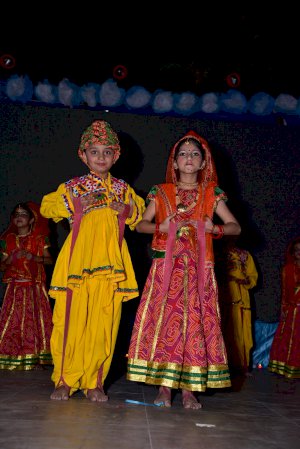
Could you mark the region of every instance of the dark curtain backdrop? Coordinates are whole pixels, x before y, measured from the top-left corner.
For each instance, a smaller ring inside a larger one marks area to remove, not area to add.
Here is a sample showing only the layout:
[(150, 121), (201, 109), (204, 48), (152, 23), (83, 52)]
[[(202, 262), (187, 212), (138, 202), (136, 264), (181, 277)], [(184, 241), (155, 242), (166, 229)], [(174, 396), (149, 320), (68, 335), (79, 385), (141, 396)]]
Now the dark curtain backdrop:
[[(280, 304), (280, 271), (286, 246), (291, 238), (300, 235), (299, 220), (300, 126), (284, 126), (284, 121), (265, 123), (261, 120), (251, 121), (241, 120), (238, 115), (235, 121), (221, 118), (217, 120), (141, 115), (90, 110), (30, 105), (0, 104), (0, 194), (1, 206), (0, 227), (3, 231), (8, 223), (10, 211), (17, 202), (30, 200), (40, 202), (44, 194), (57, 189), (58, 185), (72, 177), (86, 173), (86, 168), (77, 156), (77, 150), (82, 131), (95, 119), (104, 119), (110, 122), (119, 134), (123, 153), (112, 172), (116, 176), (121, 177), (130, 183), (143, 198), (153, 184), (163, 182), (168, 154), (172, 145), (189, 129), (193, 129), (207, 139), (211, 146), (219, 177), (219, 185), (228, 195), (228, 205), (242, 225), (242, 236), (257, 265), (259, 273), (259, 282), (253, 293), (256, 318), (270, 323), (278, 320)], [(127, 231), (126, 236), (131, 252), (139, 284), (141, 289), (150, 265), (149, 252), (150, 237)], [(60, 248), (68, 231), (64, 222), (53, 228), (57, 250)]]

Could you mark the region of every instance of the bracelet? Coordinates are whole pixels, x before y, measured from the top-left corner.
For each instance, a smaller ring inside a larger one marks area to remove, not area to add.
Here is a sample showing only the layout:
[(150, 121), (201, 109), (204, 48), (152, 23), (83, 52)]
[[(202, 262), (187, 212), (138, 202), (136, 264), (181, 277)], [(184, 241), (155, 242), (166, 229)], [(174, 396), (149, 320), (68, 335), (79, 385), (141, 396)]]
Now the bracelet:
[[(224, 225), (215, 224), (213, 227), (212, 232), (212, 238), (215, 239), (221, 239), (224, 235)], [(213, 232), (216, 227), (218, 229), (218, 233), (216, 234)]]
[(155, 232), (160, 232), (159, 229), (160, 224), (158, 223), (156, 223), (155, 226)]

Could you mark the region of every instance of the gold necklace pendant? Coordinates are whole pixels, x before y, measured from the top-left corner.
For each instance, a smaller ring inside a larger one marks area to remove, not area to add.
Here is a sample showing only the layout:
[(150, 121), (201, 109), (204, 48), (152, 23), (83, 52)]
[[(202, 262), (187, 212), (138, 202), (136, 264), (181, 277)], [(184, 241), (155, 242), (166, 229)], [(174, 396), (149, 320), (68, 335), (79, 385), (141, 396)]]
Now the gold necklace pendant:
[(197, 192), (195, 199), (189, 205), (183, 204), (181, 199), (180, 199), (178, 191), (176, 186), (175, 194), (176, 198), (176, 207), (177, 213), (184, 213), (188, 212), (193, 209), (196, 205), (198, 201), (199, 197), (199, 189)]
[(180, 202), (177, 206), (177, 211), (181, 213), (185, 212), (187, 208), (187, 206), (181, 203)]

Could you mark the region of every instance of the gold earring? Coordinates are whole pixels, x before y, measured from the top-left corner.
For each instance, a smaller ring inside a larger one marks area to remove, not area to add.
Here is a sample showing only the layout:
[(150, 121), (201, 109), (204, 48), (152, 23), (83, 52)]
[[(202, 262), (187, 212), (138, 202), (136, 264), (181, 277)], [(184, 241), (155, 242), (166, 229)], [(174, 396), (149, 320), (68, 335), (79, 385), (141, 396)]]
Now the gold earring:
[(206, 161), (203, 161), (200, 167), (200, 170), (204, 169), (206, 164)]

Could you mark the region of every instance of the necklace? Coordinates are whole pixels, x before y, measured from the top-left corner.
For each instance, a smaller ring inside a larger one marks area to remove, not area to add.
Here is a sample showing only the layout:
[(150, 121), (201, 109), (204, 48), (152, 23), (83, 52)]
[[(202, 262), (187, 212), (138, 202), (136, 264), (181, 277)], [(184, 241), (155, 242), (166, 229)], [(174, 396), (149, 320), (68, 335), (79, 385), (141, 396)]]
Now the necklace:
[(27, 233), (23, 234), (19, 234), (16, 236), (21, 237), (25, 237), (31, 234), (31, 228)]
[(180, 186), (192, 187), (196, 187), (198, 186), (198, 182), (190, 183), (179, 181), (178, 180), (177, 185)]
[(198, 188), (196, 196), (195, 198), (190, 205), (186, 205), (181, 202), (178, 192), (177, 185), (176, 187), (176, 208), (178, 213), (184, 213), (188, 212), (193, 209), (196, 205), (198, 201), (199, 197), (199, 190)]

